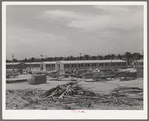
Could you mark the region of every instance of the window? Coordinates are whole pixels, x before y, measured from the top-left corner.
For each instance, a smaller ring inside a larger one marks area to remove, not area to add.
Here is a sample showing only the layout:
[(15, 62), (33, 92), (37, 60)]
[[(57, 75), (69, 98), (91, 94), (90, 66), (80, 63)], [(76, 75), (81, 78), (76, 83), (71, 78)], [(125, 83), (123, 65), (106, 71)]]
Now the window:
[(126, 65), (126, 63), (122, 63), (122, 65)]
[(83, 68), (83, 64), (81, 64), (82, 66)]
[(68, 65), (64, 64), (64, 68), (68, 67), (66, 66)]
[(90, 67), (90, 64), (88, 64), (88, 67)]
[(122, 63), (117, 63), (117, 66), (120, 66), (121, 64)]
[(92, 66), (96, 66), (96, 64), (94, 63), (92, 63)]
[(104, 66), (104, 63), (101, 63), (100, 66)]
[(107, 63), (105, 63), (105, 66), (107, 66)]

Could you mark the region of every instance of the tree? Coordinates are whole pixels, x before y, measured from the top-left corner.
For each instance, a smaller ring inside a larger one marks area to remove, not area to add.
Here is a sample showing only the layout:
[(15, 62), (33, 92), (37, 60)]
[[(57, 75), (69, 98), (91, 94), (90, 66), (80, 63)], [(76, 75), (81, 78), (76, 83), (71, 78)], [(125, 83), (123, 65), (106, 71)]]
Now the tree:
[(70, 56), (70, 60), (73, 60), (73, 56)]
[(18, 60), (14, 58), (13, 61), (14, 62), (18, 62)]
[(10, 60), (6, 60), (6, 63), (11, 62)]
[(121, 61), (122, 56), (123, 55), (119, 54), (117, 55), (117, 59), (120, 59)]
[(93, 60), (97, 60), (99, 58), (96, 56), (91, 56), (92, 61)]
[(112, 57), (109, 55), (110, 54), (104, 56), (105, 61), (106, 60), (108, 60)]
[(103, 58), (103, 56), (99, 55), (98, 56), (98, 60), (102, 60)]
[(35, 62), (35, 58), (32, 57), (30, 60), (32, 61), (30, 62)]
[(139, 53), (133, 53), (132, 56), (133, 59), (136, 60), (142, 59), (141, 58), (141, 54)]
[(84, 55), (85, 60), (89, 60), (90, 58), (90, 56), (88, 55)]
[(130, 52), (126, 52), (125, 55), (126, 60), (127, 58), (127, 63), (129, 66), (129, 62), (132, 57), (132, 54)]
[(27, 62), (27, 58), (26, 59), (25, 57), (24, 62)]
[(116, 55), (114, 54), (109, 55), (111, 56), (110, 59), (112, 59), (112, 60), (116, 58)]

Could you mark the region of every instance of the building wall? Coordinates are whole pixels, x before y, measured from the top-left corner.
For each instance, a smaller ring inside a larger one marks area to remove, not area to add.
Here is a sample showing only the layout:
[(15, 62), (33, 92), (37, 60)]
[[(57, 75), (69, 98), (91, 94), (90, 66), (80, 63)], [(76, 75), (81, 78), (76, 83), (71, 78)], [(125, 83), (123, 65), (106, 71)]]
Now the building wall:
[[(66, 64), (61, 62), (58, 62), (60, 66), (60, 70), (73, 69), (86, 69), (93, 68), (91, 69), (101, 68), (126, 68), (126, 62), (112, 62), (114, 63), (109, 62), (111, 63), (78, 63), (80, 64), (76, 63), (78, 64), (73, 63), (69, 64), (70, 63)], [(42, 64), (43, 66), (43, 70), (47, 71), (58, 70), (58, 64), (52, 63), (47, 64), (49, 63), (44, 63)], [(30, 68), (33, 70), (41, 70), (41, 64), (26, 64), (28, 65), (26, 67), (24, 66), (25, 69), (27, 67)], [(13, 69), (13, 65), (6, 65), (6, 68), (9, 69)], [(16, 65), (14, 65), (14, 69), (16, 69), (19, 67)], [(122, 63), (123, 63), (125, 64), (123, 65)]]
[(33, 72), (33, 70), (40, 71), (40, 64), (27, 64), (27, 68), (30, 68)]
[(45, 64), (44, 68), (47, 68), (44, 70), (49, 71), (55, 70), (55, 66), (57, 65), (53, 64)]
[(85, 64), (82, 63), (78, 64), (63, 64), (64, 66), (65, 71), (66, 69), (70, 70), (68, 69), (87, 69), (92, 68), (90, 69), (103, 68), (126, 68), (126, 63), (121, 64), (123, 63), (95, 63), (97, 64), (93, 63), (91, 63)]
[(22, 69), (20, 68), (25, 69), (27, 68), (27, 65), (25, 64), (13, 64), (9, 65), (6, 65), (6, 69)]

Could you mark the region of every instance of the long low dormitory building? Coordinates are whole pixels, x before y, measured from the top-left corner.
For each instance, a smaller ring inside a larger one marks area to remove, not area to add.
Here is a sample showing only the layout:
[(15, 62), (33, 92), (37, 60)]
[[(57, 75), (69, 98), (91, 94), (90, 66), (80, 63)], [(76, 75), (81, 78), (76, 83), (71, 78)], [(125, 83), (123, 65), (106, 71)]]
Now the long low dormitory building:
[(7, 63), (6, 65), (6, 69), (15, 69), (24, 68), (22, 69), (31, 68), (33, 70), (42, 70), (49, 71), (56, 70), (60, 69), (58, 70), (74, 69), (86, 69), (93, 68), (91, 69), (100, 68), (126, 68), (127, 64), (126, 61), (122, 60), (82, 60), (78, 61), (78, 60), (76, 61), (59, 61), (43, 62), (32, 62), (24, 63), (20, 62), (16, 63)]

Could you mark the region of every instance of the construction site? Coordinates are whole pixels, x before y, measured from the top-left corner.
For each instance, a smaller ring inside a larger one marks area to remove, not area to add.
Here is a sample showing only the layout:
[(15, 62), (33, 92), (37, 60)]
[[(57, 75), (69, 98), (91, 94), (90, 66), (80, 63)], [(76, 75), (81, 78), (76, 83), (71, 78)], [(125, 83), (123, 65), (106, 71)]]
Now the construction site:
[[(53, 66), (50, 66), (51, 62), (40, 63), (38, 69), (34, 70), (25, 66), (28, 64), (22, 63), (12, 64), (12, 67), (8, 64), (11, 69), (6, 68), (6, 110), (143, 110), (143, 74), (143, 61), (138, 61), (134, 63), (132, 67), (128, 67), (125, 61), (114, 61), (101, 60), (97, 61), (76, 61), (66, 62), (68, 61), (60, 62), (52, 62)], [(17, 67), (14, 70), (14, 65)]]

